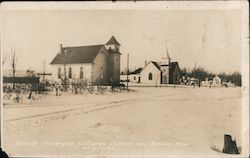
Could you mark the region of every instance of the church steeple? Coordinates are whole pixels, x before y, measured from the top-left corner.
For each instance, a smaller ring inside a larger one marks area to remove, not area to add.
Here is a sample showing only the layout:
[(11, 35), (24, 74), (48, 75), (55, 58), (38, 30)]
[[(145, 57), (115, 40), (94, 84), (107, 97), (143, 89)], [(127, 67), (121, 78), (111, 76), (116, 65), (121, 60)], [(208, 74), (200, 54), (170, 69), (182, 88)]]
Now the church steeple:
[(120, 43), (116, 40), (114, 36), (113, 35), (105, 45), (107, 49), (111, 49), (112, 50), (120, 52), (119, 51)]
[(167, 40), (166, 42), (166, 51), (163, 55), (162, 60), (162, 64), (165, 65), (169, 65), (171, 61), (171, 59), (168, 51), (167, 44)]

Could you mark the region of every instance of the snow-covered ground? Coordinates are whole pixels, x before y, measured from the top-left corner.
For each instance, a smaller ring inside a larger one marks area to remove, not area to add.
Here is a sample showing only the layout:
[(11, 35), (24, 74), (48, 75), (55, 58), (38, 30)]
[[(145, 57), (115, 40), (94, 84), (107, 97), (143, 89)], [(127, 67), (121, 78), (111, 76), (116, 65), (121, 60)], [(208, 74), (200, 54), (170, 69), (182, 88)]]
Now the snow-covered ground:
[(210, 148), (216, 148), (220, 150), (223, 148), (224, 134), (230, 134), (236, 138), (237, 145), (241, 147), (241, 88), (195, 88), (191, 87), (187, 88), (161, 87), (163, 88), (145, 87), (133, 87), (134, 92), (118, 92), (114, 93), (108, 92), (104, 94), (88, 94), (78, 95), (67, 93), (57, 97), (52, 93), (41, 97), (32, 103), (12, 104), (8, 104), (3, 107), (3, 148), (10, 156), (67, 155), (121, 155), (127, 157), (135, 155), (139, 156), (146, 155), (180, 155), (184, 156), (191, 155), (206, 155), (221, 156), (225, 155)]

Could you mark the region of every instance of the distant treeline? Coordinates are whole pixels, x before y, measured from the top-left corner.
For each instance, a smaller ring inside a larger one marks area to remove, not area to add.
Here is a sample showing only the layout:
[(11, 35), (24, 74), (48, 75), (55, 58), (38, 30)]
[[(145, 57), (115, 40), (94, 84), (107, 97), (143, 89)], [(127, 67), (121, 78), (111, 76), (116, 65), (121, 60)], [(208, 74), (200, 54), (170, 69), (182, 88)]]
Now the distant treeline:
[(199, 68), (194, 68), (190, 71), (186, 71), (188, 70), (185, 68), (181, 69), (181, 76), (190, 77), (194, 77), (200, 79), (202, 81), (203, 81), (207, 78), (214, 78), (215, 76), (219, 76), (221, 79), (223, 83), (223, 81), (227, 82), (230, 81), (238, 86), (241, 86), (241, 74), (239, 72), (235, 72), (230, 74), (222, 73), (217, 74), (210, 72), (209, 72), (203, 68), (201, 67), (197, 67)]

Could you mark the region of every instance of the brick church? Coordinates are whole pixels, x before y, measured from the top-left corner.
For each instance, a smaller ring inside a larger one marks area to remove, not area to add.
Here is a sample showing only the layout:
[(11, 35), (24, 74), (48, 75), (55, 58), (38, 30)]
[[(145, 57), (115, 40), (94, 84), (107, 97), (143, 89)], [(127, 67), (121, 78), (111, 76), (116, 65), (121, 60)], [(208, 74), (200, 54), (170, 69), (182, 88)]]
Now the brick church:
[(65, 77), (65, 74), (68, 79), (82, 79), (94, 84), (101, 84), (110, 85), (112, 84), (119, 85), (120, 81), (120, 44), (113, 35), (106, 44), (98, 45), (83, 46), (69, 47), (64, 47), (60, 44), (59, 52), (54, 58), (50, 64), (53, 68), (52, 73), (54, 79), (60, 80), (60, 78)]

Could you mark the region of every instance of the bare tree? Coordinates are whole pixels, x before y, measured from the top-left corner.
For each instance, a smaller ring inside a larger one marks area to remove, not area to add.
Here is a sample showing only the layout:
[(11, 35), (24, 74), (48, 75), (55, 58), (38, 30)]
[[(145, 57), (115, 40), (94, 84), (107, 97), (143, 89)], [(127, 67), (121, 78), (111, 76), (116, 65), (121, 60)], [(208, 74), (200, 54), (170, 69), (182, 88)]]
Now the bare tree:
[(11, 48), (11, 51), (8, 57), (8, 59), (10, 63), (12, 71), (13, 83), (13, 89), (15, 89), (15, 84), (16, 70), (17, 65), (18, 57), (16, 53), (16, 49), (15, 48)]
[(67, 69), (66, 71), (67, 65), (67, 56), (68, 58), (67, 52), (60, 52), (64, 54), (62, 54), (63, 56), (63, 65), (64, 69), (63, 67), (64, 71), (64, 75), (65, 76), (61, 77), (61, 79), (63, 85), (64, 91), (67, 91), (69, 84), (69, 80), (67, 76)]

